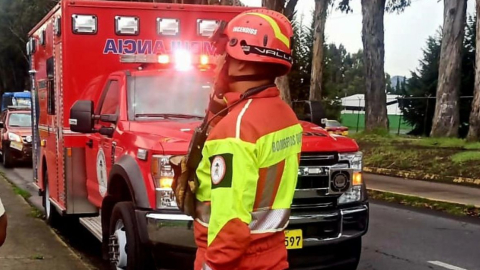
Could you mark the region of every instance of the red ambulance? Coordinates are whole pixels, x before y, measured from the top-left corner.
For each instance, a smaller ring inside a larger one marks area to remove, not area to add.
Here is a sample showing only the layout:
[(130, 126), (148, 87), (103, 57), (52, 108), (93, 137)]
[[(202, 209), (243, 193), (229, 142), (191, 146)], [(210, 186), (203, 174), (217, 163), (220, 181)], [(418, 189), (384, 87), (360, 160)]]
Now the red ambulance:
[[(111, 261), (113, 269), (150, 269), (154, 266), (168, 268), (191, 269), (195, 250), (191, 218), (181, 214), (176, 205), (171, 187), (173, 171), (168, 162), (169, 156), (186, 153), (194, 128), (200, 124), (206, 108), (213, 81), (213, 46), (207, 41), (221, 20), (227, 21), (249, 8), (243, 7), (81, 0), (63, 0), (30, 32), (27, 48), (31, 63), (34, 158), (34, 180), (43, 196), (47, 222), (53, 225), (70, 217), (76, 218), (102, 242), (104, 257)], [(365, 187), (361, 177), (362, 155), (355, 141), (341, 136), (332, 136), (320, 127), (308, 122), (302, 122), (304, 127), (303, 148), (297, 188), (292, 208), (292, 215), (285, 242), (289, 251), (292, 269), (298, 268), (344, 264), (346, 269), (355, 269), (360, 257), (361, 238), (368, 230), (369, 205)]]

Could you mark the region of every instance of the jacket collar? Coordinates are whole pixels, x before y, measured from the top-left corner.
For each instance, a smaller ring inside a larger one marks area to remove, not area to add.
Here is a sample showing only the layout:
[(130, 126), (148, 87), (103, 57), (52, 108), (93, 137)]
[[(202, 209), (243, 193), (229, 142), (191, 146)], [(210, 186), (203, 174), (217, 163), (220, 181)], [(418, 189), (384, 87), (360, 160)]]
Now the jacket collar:
[[(280, 93), (277, 87), (270, 87), (258, 93), (247, 98), (248, 99), (253, 99), (264, 98), (275, 97), (280, 95)], [(240, 99), (242, 93), (234, 92), (229, 92), (224, 94), (224, 100), (226, 101), (227, 105), (232, 104)]]

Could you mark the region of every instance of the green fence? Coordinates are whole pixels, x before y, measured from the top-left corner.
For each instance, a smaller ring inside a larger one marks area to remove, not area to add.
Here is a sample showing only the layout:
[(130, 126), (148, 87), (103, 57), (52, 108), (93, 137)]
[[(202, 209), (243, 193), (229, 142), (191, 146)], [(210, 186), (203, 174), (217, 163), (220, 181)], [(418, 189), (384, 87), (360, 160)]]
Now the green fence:
[[(341, 114), (341, 123), (349, 128), (352, 132), (364, 130), (365, 126), (365, 114), (355, 114), (349, 113), (347, 114)], [(412, 126), (402, 120), (402, 115), (388, 115), (389, 120), (390, 132), (393, 133), (397, 133), (404, 134), (412, 130)]]

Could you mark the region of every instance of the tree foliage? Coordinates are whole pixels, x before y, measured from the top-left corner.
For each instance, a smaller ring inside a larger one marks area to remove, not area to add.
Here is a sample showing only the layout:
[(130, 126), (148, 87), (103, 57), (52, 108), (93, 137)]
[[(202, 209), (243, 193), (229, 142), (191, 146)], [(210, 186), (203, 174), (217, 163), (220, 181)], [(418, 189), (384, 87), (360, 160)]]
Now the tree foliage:
[[(343, 45), (328, 44), (324, 44), (324, 50), (322, 88), (322, 100), (325, 106), (327, 117), (338, 120), (340, 116), (341, 107), (338, 100), (342, 97), (365, 92), (362, 51), (352, 54), (348, 52)], [(309, 97), (312, 62), (312, 51), (314, 39), (314, 33), (313, 24), (309, 27), (302, 24), (302, 18), (294, 26), (294, 61), (291, 73), (289, 75), (292, 100), (307, 100)]]
[(47, 0), (18, 0), (14, 1), (8, 0), (0, 0), (0, 93), (8, 91), (22, 91), (26, 89), (28, 85), (28, 60), (25, 47), (28, 31), (33, 28), (38, 21), (55, 5), (57, 1)]
[[(411, 78), (407, 81), (405, 97), (424, 97), (423, 99), (405, 99), (401, 105), (404, 119), (414, 127), (411, 133), (415, 135), (429, 135), (432, 127), (432, 121), (435, 109), (435, 98), (438, 81), (438, 75), (442, 36), (441, 31), (438, 31), (436, 36), (429, 37), (425, 48), (423, 52), (423, 58), (417, 71), (411, 73)], [(463, 52), (461, 87), (460, 96), (468, 97), (473, 95), (474, 82), (476, 34), (476, 21), (475, 17), (469, 17), (466, 28)], [(459, 135), (464, 138), (468, 131), (468, 124), (471, 106), (471, 98), (462, 98), (459, 105), (460, 109), (460, 124)], [(434, 97), (428, 99), (426, 97)]]

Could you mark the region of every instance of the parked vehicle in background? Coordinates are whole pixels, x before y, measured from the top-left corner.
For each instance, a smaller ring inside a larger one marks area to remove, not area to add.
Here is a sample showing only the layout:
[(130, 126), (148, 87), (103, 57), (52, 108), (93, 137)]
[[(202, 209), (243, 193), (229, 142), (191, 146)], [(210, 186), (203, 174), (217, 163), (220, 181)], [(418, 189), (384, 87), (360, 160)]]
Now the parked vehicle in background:
[(31, 162), (32, 158), (32, 131), (31, 110), (29, 107), (13, 106), (8, 106), (7, 109), (2, 112), (0, 116), (0, 126), (1, 130), (0, 141), (1, 141), (0, 146), (3, 166), (7, 168), (13, 167), (21, 162)]
[(8, 106), (14, 106), (31, 107), (31, 92), (27, 91), (23, 91), (25, 92), (5, 92), (2, 96), (2, 100), (1, 111), (2, 111), (6, 110)]
[(339, 122), (337, 120), (333, 120), (325, 119), (325, 130), (331, 134), (341, 135), (346, 136), (348, 135), (349, 128), (345, 126), (344, 126)]

